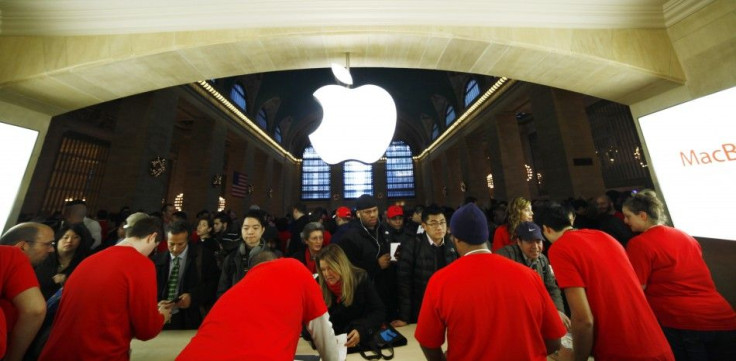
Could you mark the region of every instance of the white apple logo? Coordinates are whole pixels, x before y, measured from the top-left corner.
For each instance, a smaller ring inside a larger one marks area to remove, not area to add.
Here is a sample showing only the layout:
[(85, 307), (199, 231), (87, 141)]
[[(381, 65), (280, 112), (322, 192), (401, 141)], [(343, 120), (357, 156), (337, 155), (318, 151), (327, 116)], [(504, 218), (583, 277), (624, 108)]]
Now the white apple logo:
[[(315, 150), (324, 161), (329, 164), (336, 164), (343, 161), (353, 159), (369, 164), (374, 162), (383, 156), (393, 137), (396, 125), (396, 107), (391, 95), (384, 89), (375, 85), (366, 85), (353, 89), (337, 85), (328, 85), (320, 88), (313, 93), (323, 108), (323, 118), (318, 129), (309, 135), (311, 143)], [(333, 71), (338, 80), (346, 84), (353, 84), (348, 70), (338, 65), (332, 65)]]

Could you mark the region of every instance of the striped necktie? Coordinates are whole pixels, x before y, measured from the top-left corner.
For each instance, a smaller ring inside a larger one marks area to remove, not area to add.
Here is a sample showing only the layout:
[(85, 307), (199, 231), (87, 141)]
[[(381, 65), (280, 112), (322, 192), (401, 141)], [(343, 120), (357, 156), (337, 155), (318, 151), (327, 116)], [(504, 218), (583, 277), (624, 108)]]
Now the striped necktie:
[(172, 300), (176, 298), (176, 293), (178, 284), (180, 264), (180, 259), (178, 256), (173, 259), (173, 264), (167, 286), (167, 300)]

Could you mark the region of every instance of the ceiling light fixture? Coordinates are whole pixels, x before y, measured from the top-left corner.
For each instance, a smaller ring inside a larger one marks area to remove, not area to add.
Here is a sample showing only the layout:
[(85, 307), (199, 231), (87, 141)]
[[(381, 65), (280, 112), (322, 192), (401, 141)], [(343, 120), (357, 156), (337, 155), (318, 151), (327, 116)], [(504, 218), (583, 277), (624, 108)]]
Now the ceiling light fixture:
[(355, 89), (348, 87), (354, 83), (349, 70), (349, 53), (346, 53), (346, 68), (336, 64), (332, 64), (332, 71), (338, 81), (344, 85), (326, 85), (316, 90), (313, 94), (323, 108), (323, 118), (317, 130), (309, 135), (311, 143), (318, 155), (328, 164), (336, 164), (346, 160), (355, 160), (368, 164), (375, 162), (384, 155), (393, 137), (396, 126), (396, 107), (393, 99), (387, 91), (380, 87), (370, 84), (361, 86)]

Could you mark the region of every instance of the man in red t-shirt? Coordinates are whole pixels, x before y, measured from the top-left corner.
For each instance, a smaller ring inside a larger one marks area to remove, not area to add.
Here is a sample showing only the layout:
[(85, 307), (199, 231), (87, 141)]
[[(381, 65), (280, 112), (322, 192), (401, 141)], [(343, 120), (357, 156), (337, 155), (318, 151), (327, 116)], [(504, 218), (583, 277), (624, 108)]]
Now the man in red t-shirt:
[(14, 308), (15, 325), (11, 329), (6, 329), (4, 314), (0, 323), (0, 360), (5, 355), (5, 361), (21, 361), (27, 348), (33, 340), (45, 317), (46, 305), (40, 290), (39, 285), (27, 256), (19, 248), (8, 246), (0, 246), (0, 301), (6, 302)]
[(299, 261), (290, 258), (276, 259), (272, 252), (264, 251), (255, 256), (252, 262), (257, 265), (252, 267), (241, 281), (224, 293), (208, 314), (196, 334), (175, 360), (182, 361), (254, 360), (265, 361), (293, 361), (302, 327), (306, 324), (323, 361), (338, 361), (337, 344), (320, 288), (308, 270)]
[[(491, 253), (486, 244), (489, 232), (485, 215), (474, 203), (468, 203), (453, 214), (450, 224), (453, 242), (458, 252), (462, 257), (435, 273), (429, 281), (419, 315), (415, 335), (428, 361), (444, 360), (445, 356), (441, 349), (446, 333), (448, 339), (447, 360), (546, 360), (546, 356), (559, 348), (561, 338), (566, 331), (550, 298), (539, 276), (532, 269)], [(489, 275), (503, 275), (503, 277), (489, 277)]]
[[(41, 263), (47, 258), (49, 254), (54, 252), (55, 239), (53, 230), (48, 226), (44, 224), (35, 222), (25, 222), (14, 226), (4, 233), (0, 238), (0, 245), (17, 247), (29, 259), (32, 268)], [(5, 327), (8, 331), (14, 329), (18, 317), (18, 313), (11, 300), (0, 298), (0, 306), (5, 319)], [(33, 273), (33, 282), (37, 279)]]
[(561, 205), (552, 205), (538, 213), (545, 237), (553, 243), (549, 255), (559, 286), (564, 290), (571, 312), (574, 360), (586, 360), (592, 354), (596, 361), (635, 361), (651, 360), (674, 361), (674, 356), (655, 317), (646, 300), (644, 294), (623, 248), (614, 238), (603, 232), (595, 230), (573, 230), (567, 211)]
[(147, 257), (160, 241), (162, 231), (160, 222), (157, 218), (144, 215), (126, 230), (126, 238), (117, 245), (106, 249), (85, 259), (65, 283), (64, 290), (49, 338), (38, 361), (129, 361), (130, 340), (134, 337), (141, 340), (148, 340), (159, 334), (165, 322), (170, 319), (170, 304), (159, 304), (157, 308), (155, 264)]

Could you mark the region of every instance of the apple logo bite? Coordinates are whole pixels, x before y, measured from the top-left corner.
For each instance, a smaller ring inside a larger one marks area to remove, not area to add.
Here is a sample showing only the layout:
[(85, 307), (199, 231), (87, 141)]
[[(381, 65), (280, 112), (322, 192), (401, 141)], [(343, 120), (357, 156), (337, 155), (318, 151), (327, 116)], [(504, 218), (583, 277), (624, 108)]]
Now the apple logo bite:
[[(393, 137), (396, 125), (396, 107), (391, 95), (381, 87), (369, 84), (353, 89), (346, 86), (334, 85), (326, 85), (316, 90), (313, 94), (323, 108), (323, 118), (317, 130), (309, 135), (311, 143), (315, 150), (324, 161), (329, 164), (336, 164), (346, 160), (356, 160), (369, 164), (374, 162), (383, 156)], [(340, 82), (351, 85), (353, 80), (348, 70), (338, 65), (332, 64), (333, 73)]]

